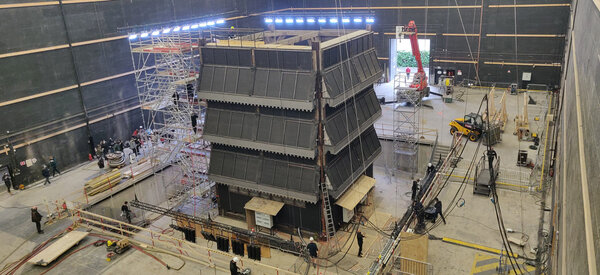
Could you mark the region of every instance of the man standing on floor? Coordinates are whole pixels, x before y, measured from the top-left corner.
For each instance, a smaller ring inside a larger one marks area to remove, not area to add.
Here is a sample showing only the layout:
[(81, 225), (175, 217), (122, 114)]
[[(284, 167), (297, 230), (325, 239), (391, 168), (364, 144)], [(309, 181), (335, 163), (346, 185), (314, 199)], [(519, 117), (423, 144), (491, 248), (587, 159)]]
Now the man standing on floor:
[(414, 180), (412, 186), (411, 190), (412, 190), (411, 200), (414, 201), (415, 201), (417, 196), (417, 192), (419, 188), (418, 181)]
[(318, 255), (318, 249), (317, 245), (314, 241), (314, 237), (310, 237), (310, 242), (307, 246), (307, 248), (311, 257), (312, 263), (313, 263), (313, 267), (316, 268), (316, 259)]
[(365, 238), (364, 234), (359, 230), (361, 229), (357, 229), (357, 242), (359, 246), (358, 257), (363, 257), (362, 252), (363, 242), (363, 238)]
[(35, 206), (31, 208), (31, 215), (32, 223), (33, 221), (36, 225), (36, 227), (38, 234), (40, 234), (45, 233), (43, 232), (45, 231), (41, 230), (41, 226), (40, 222), (41, 222), (42, 215), (38, 212), (37, 207), (36, 208)]
[(49, 181), (50, 173), (50, 172), (47, 166), (45, 165), (43, 165), (42, 174), (45, 178), (45, 182), (44, 185), (52, 183)]
[(131, 218), (131, 212), (128, 206), (128, 202), (126, 200), (121, 207), (122, 213), (123, 216), (124, 214), (129, 224), (131, 224), (132, 223)]
[(57, 170), (57, 165), (54, 157), (50, 157), (50, 166), (52, 170), (52, 177), (54, 177), (57, 172), (60, 176), (60, 173), (58, 169)]
[(443, 222), (446, 224), (445, 218), (443, 215), (442, 210), (443, 212), (442, 202), (436, 197), (434, 200), (435, 203), (434, 206), (436, 210), (436, 214), (434, 220), (433, 218), (433, 222), (434, 224), (436, 220), (438, 215), (441, 216)]
[(12, 194), (10, 190), (11, 184), (12, 184), (10, 176), (8, 173), (9, 172), (5, 172), (2, 178), (7, 188), (8, 193), (11, 194)]
[(236, 275), (240, 274), (239, 271), (239, 267), (237, 267), (237, 263), (239, 262), (239, 258), (238, 257), (234, 257), (230, 262), (230, 269), (231, 275)]

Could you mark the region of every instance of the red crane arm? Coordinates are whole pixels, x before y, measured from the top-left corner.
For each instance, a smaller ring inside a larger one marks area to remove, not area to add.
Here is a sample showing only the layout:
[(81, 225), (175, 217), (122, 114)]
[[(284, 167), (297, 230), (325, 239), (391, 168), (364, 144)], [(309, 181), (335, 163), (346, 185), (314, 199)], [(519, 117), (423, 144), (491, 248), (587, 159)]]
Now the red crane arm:
[(424, 70), (422, 65), (421, 56), (419, 48), (418, 41), (417, 28), (415, 22), (411, 20), (406, 28), (405, 32), (407, 32), (409, 36), (411, 44), (412, 50), (412, 52), (416, 60), (418, 67), (418, 72), (424, 73)]

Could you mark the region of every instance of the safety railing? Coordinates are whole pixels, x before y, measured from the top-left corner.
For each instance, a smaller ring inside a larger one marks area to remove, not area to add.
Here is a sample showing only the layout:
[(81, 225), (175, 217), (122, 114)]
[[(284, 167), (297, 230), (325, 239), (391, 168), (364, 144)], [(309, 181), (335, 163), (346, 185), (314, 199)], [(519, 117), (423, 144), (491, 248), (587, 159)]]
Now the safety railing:
[(429, 275), (433, 274), (433, 268), (432, 264), (425, 262), (415, 260), (399, 256), (395, 256), (394, 261), (394, 268), (392, 271), (393, 274), (404, 274), (425, 275)]
[[(97, 232), (99, 236), (108, 236), (121, 239), (126, 238), (132, 243), (139, 247), (144, 247), (144, 250), (154, 250), (165, 253), (175, 255), (180, 258), (196, 262), (205, 265), (206, 267), (225, 272), (229, 271), (228, 266), (231, 258), (235, 255), (222, 251), (213, 249), (159, 232), (127, 223), (90, 212), (78, 209), (71, 209), (70, 214), (76, 226), (83, 227)], [(299, 274), (297, 273), (282, 269), (253, 260), (247, 259), (240, 259), (239, 267), (243, 269), (247, 268), (260, 270), (259, 273), (272, 274)]]

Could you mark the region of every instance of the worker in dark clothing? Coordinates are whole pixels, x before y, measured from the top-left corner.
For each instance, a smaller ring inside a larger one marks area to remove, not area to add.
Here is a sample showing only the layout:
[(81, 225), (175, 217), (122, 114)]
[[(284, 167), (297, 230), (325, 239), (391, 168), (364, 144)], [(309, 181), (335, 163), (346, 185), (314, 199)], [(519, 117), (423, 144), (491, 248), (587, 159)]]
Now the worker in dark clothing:
[(417, 194), (419, 187), (418, 181), (414, 180), (412, 186), (412, 191), (411, 200), (414, 201), (417, 199)]
[(128, 202), (126, 200), (121, 207), (122, 213), (121, 215), (126, 217), (127, 221), (131, 224), (132, 223), (131, 218), (131, 212), (128, 206)]
[(361, 229), (357, 229), (357, 242), (359, 246), (358, 257), (363, 257), (362, 253), (363, 239), (364, 238), (365, 238), (364, 234), (359, 230)]
[(313, 263), (313, 267), (316, 268), (316, 259), (318, 255), (318, 249), (317, 245), (314, 241), (314, 237), (310, 237), (310, 242), (307, 246), (307, 248), (311, 257), (312, 263)]
[(179, 93), (176, 91), (175, 91), (172, 96), (173, 98), (174, 105), (177, 107), (179, 103)]
[(191, 116), (191, 122), (193, 130), (196, 135), (197, 132), (197, 123), (198, 115), (195, 113), (194, 112)]
[(192, 84), (187, 84), (186, 86), (187, 98), (190, 103), (193, 103), (194, 97), (194, 88)]
[(417, 218), (418, 224), (417, 222), (417, 227), (424, 226), (424, 208), (423, 204), (419, 201), (414, 201), (413, 204), (413, 209)]
[(238, 268), (237, 264), (239, 262), (239, 258), (238, 257), (234, 257), (230, 262), (230, 269), (231, 275), (236, 275), (240, 274), (239, 270), (239, 266)]
[(431, 164), (433, 163), (428, 163), (427, 174), (428, 176), (431, 172), (432, 174), (435, 170), (435, 167)]
[(42, 174), (45, 178), (45, 182), (44, 185), (46, 184), (50, 184), (51, 182), (49, 181), (50, 173), (50, 172), (47, 166), (45, 165), (43, 165)]
[(52, 171), (52, 177), (54, 177), (57, 172), (60, 176), (60, 173), (58, 169), (57, 170), (57, 165), (56, 161), (54, 157), (50, 157), (50, 167)]
[(100, 169), (104, 169), (105, 166), (103, 157), (99, 157), (97, 164)]
[(437, 198), (435, 198), (434, 201), (434, 206), (436, 210), (436, 214), (434, 220), (433, 218), (433, 222), (434, 224), (439, 214), (442, 219), (443, 223), (446, 224), (445, 218), (442, 212), (443, 211), (442, 202)]
[(32, 223), (33, 221), (36, 225), (37, 232), (40, 234), (44, 233), (43, 229), (42, 231), (41, 228), (41, 221), (42, 215), (38, 212), (37, 207), (35, 207), (35, 206), (31, 208), (31, 215)]
[(2, 178), (7, 188), (8, 193), (11, 194), (12, 194), (10, 190), (12, 182), (11, 181), (10, 174), (9, 176), (8, 172), (5, 172)]

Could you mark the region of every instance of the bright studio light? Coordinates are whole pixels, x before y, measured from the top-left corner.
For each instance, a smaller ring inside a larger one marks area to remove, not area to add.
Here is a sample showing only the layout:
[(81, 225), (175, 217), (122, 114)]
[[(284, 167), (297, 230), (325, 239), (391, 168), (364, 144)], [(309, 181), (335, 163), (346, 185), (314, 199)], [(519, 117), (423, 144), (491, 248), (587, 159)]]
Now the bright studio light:
[(133, 34), (129, 36), (129, 39), (132, 40), (137, 38), (137, 34)]
[(330, 18), (329, 21), (331, 23), (338, 23), (338, 19), (336, 18)]
[(273, 18), (265, 18), (265, 23), (273, 23), (274, 22)]

